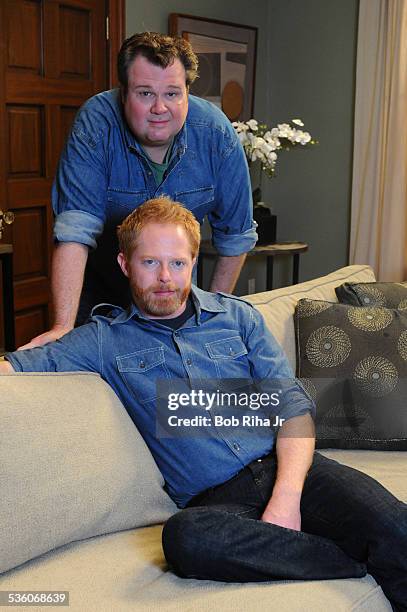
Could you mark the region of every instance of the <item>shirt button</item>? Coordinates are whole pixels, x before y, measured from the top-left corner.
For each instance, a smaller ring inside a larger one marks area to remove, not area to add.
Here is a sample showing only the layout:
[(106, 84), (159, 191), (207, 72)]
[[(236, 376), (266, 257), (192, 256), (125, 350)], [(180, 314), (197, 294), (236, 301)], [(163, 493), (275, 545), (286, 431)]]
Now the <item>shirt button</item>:
[(239, 444), (235, 442), (234, 444), (233, 442), (233, 448), (237, 451), (241, 450), (240, 449), (240, 448)]
[(145, 368), (145, 363), (144, 361), (140, 361), (139, 366), (141, 368)]
[(234, 351), (232, 347), (229, 347), (229, 352), (232, 356), (234, 353)]
[(189, 358), (186, 360), (186, 364), (189, 366), (192, 364), (192, 360)]

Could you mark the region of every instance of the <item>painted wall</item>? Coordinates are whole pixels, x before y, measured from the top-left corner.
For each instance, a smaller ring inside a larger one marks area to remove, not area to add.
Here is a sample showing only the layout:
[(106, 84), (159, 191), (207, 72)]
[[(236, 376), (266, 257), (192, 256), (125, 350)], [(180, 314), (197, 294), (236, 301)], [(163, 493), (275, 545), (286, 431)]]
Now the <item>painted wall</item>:
[[(245, 24), (258, 27), (258, 39), (254, 117), (273, 124), (301, 116), (308, 130), (321, 142), (313, 150), (300, 150), (281, 154), (277, 177), (270, 181), (264, 180), (263, 196), (278, 216), (278, 240), (300, 240), (309, 243), (309, 252), (301, 256), (300, 278), (304, 280), (326, 273), (347, 264), (352, 158), (353, 109), (358, 0), (225, 0), (148, 0), (127, 0), (126, 11), (127, 34), (147, 30), (168, 32), (168, 13), (183, 13)], [(248, 279), (256, 279), (256, 291), (265, 290), (265, 263), (256, 257), (247, 263), (236, 290), (239, 295), (248, 293)], [(275, 286), (290, 284), (291, 268), (287, 260), (278, 259), (275, 268)]]
[(301, 258), (301, 277), (306, 279), (321, 275), (347, 264), (352, 168), (354, 88), (357, 34), (358, 0), (277, 0), (269, 2), (268, 26), (269, 90), (270, 118), (277, 122), (285, 119), (301, 117), (309, 130), (321, 143), (311, 150), (297, 150), (281, 154), (277, 175), (270, 184), (267, 194), (278, 217), (278, 239), (283, 240), (297, 239), (309, 243), (309, 252)]

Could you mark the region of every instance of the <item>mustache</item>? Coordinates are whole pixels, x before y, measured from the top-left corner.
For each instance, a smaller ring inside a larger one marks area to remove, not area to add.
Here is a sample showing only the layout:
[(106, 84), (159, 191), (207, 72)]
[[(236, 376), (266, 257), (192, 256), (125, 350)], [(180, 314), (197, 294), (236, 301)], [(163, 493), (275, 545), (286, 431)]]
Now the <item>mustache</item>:
[(152, 285), (148, 287), (147, 291), (157, 292), (162, 291), (176, 291), (179, 289), (176, 285), (172, 283), (167, 283), (169, 284), (162, 284)]

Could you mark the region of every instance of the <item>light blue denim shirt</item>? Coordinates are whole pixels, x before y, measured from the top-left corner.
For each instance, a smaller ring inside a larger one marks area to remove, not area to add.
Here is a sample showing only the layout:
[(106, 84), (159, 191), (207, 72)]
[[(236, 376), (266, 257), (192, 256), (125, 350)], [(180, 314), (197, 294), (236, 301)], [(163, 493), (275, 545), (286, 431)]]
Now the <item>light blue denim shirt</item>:
[(207, 214), (212, 230), (213, 244), (220, 255), (231, 256), (247, 252), (255, 246), (257, 236), (252, 215), (252, 203), (250, 179), (245, 155), (234, 129), (224, 114), (212, 104), (200, 98), (189, 96), (189, 109), (185, 124), (174, 140), (168, 167), (162, 183), (157, 186), (145, 154), (124, 119), (118, 90), (110, 90), (99, 94), (89, 99), (79, 111), (61, 158), (52, 192), (53, 209), (56, 215), (54, 235), (56, 241), (81, 243), (97, 251), (90, 253), (89, 264), (91, 277), (99, 275), (100, 282), (113, 291), (105, 291), (101, 300), (125, 305), (121, 297), (126, 294), (124, 280), (116, 263), (117, 246), (116, 228), (129, 213), (146, 200), (164, 194), (184, 204), (201, 223)]
[[(288, 382), (285, 392), (285, 400), (279, 410), (279, 417), (286, 419), (315, 411), (313, 403), (293, 376), (284, 353), (267, 328), (261, 315), (254, 307), (238, 298), (205, 292), (193, 286), (192, 292), (196, 313), (179, 329), (175, 331), (156, 320), (144, 317), (134, 304), (127, 311), (116, 307), (110, 315), (94, 314), (91, 323), (75, 329), (57, 341), (41, 347), (7, 354), (6, 357), (17, 371), (87, 371), (98, 372), (116, 392), (148, 445), (165, 479), (167, 491), (181, 508), (195, 495), (232, 477), (247, 464), (271, 451), (275, 442), (273, 428), (240, 427), (229, 428), (209, 426), (201, 428), (200, 435), (161, 437), (156, 433), (157, 380), (167, 381), (170, 385), (181, 379), (225, 379), (265, 381), (283, 379)], [(214, 412), (204, 411), (208, 417), (214, 418)]]

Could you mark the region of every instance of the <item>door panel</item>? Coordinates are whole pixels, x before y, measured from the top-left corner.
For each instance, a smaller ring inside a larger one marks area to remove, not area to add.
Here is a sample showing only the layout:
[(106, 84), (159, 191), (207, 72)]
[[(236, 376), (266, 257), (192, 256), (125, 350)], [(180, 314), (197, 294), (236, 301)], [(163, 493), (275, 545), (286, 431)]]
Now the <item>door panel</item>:
[[(16, 324), (16, 336), (18, 345), (49, 327), (49, 285), (53, 219), (50, 198), (51, 186), (60, 153), (77, 110), (85, 100), (94, 94), (107, 88), (108, 62), (108, 51), (117, 54), (117, 48), (111, 49), (106, 38), (106, 15), (115, 1), (89, 0), (5, 0), (0, 3), (0, 36), (1, 46), (0, 86), (0, 209), (13, 211), (16, 217), (13, 226), (7, 230), (2, 242), (12, 242), (14, 251), (14, 265)], [(2, 346), (2, 327), (0, 341)]]

